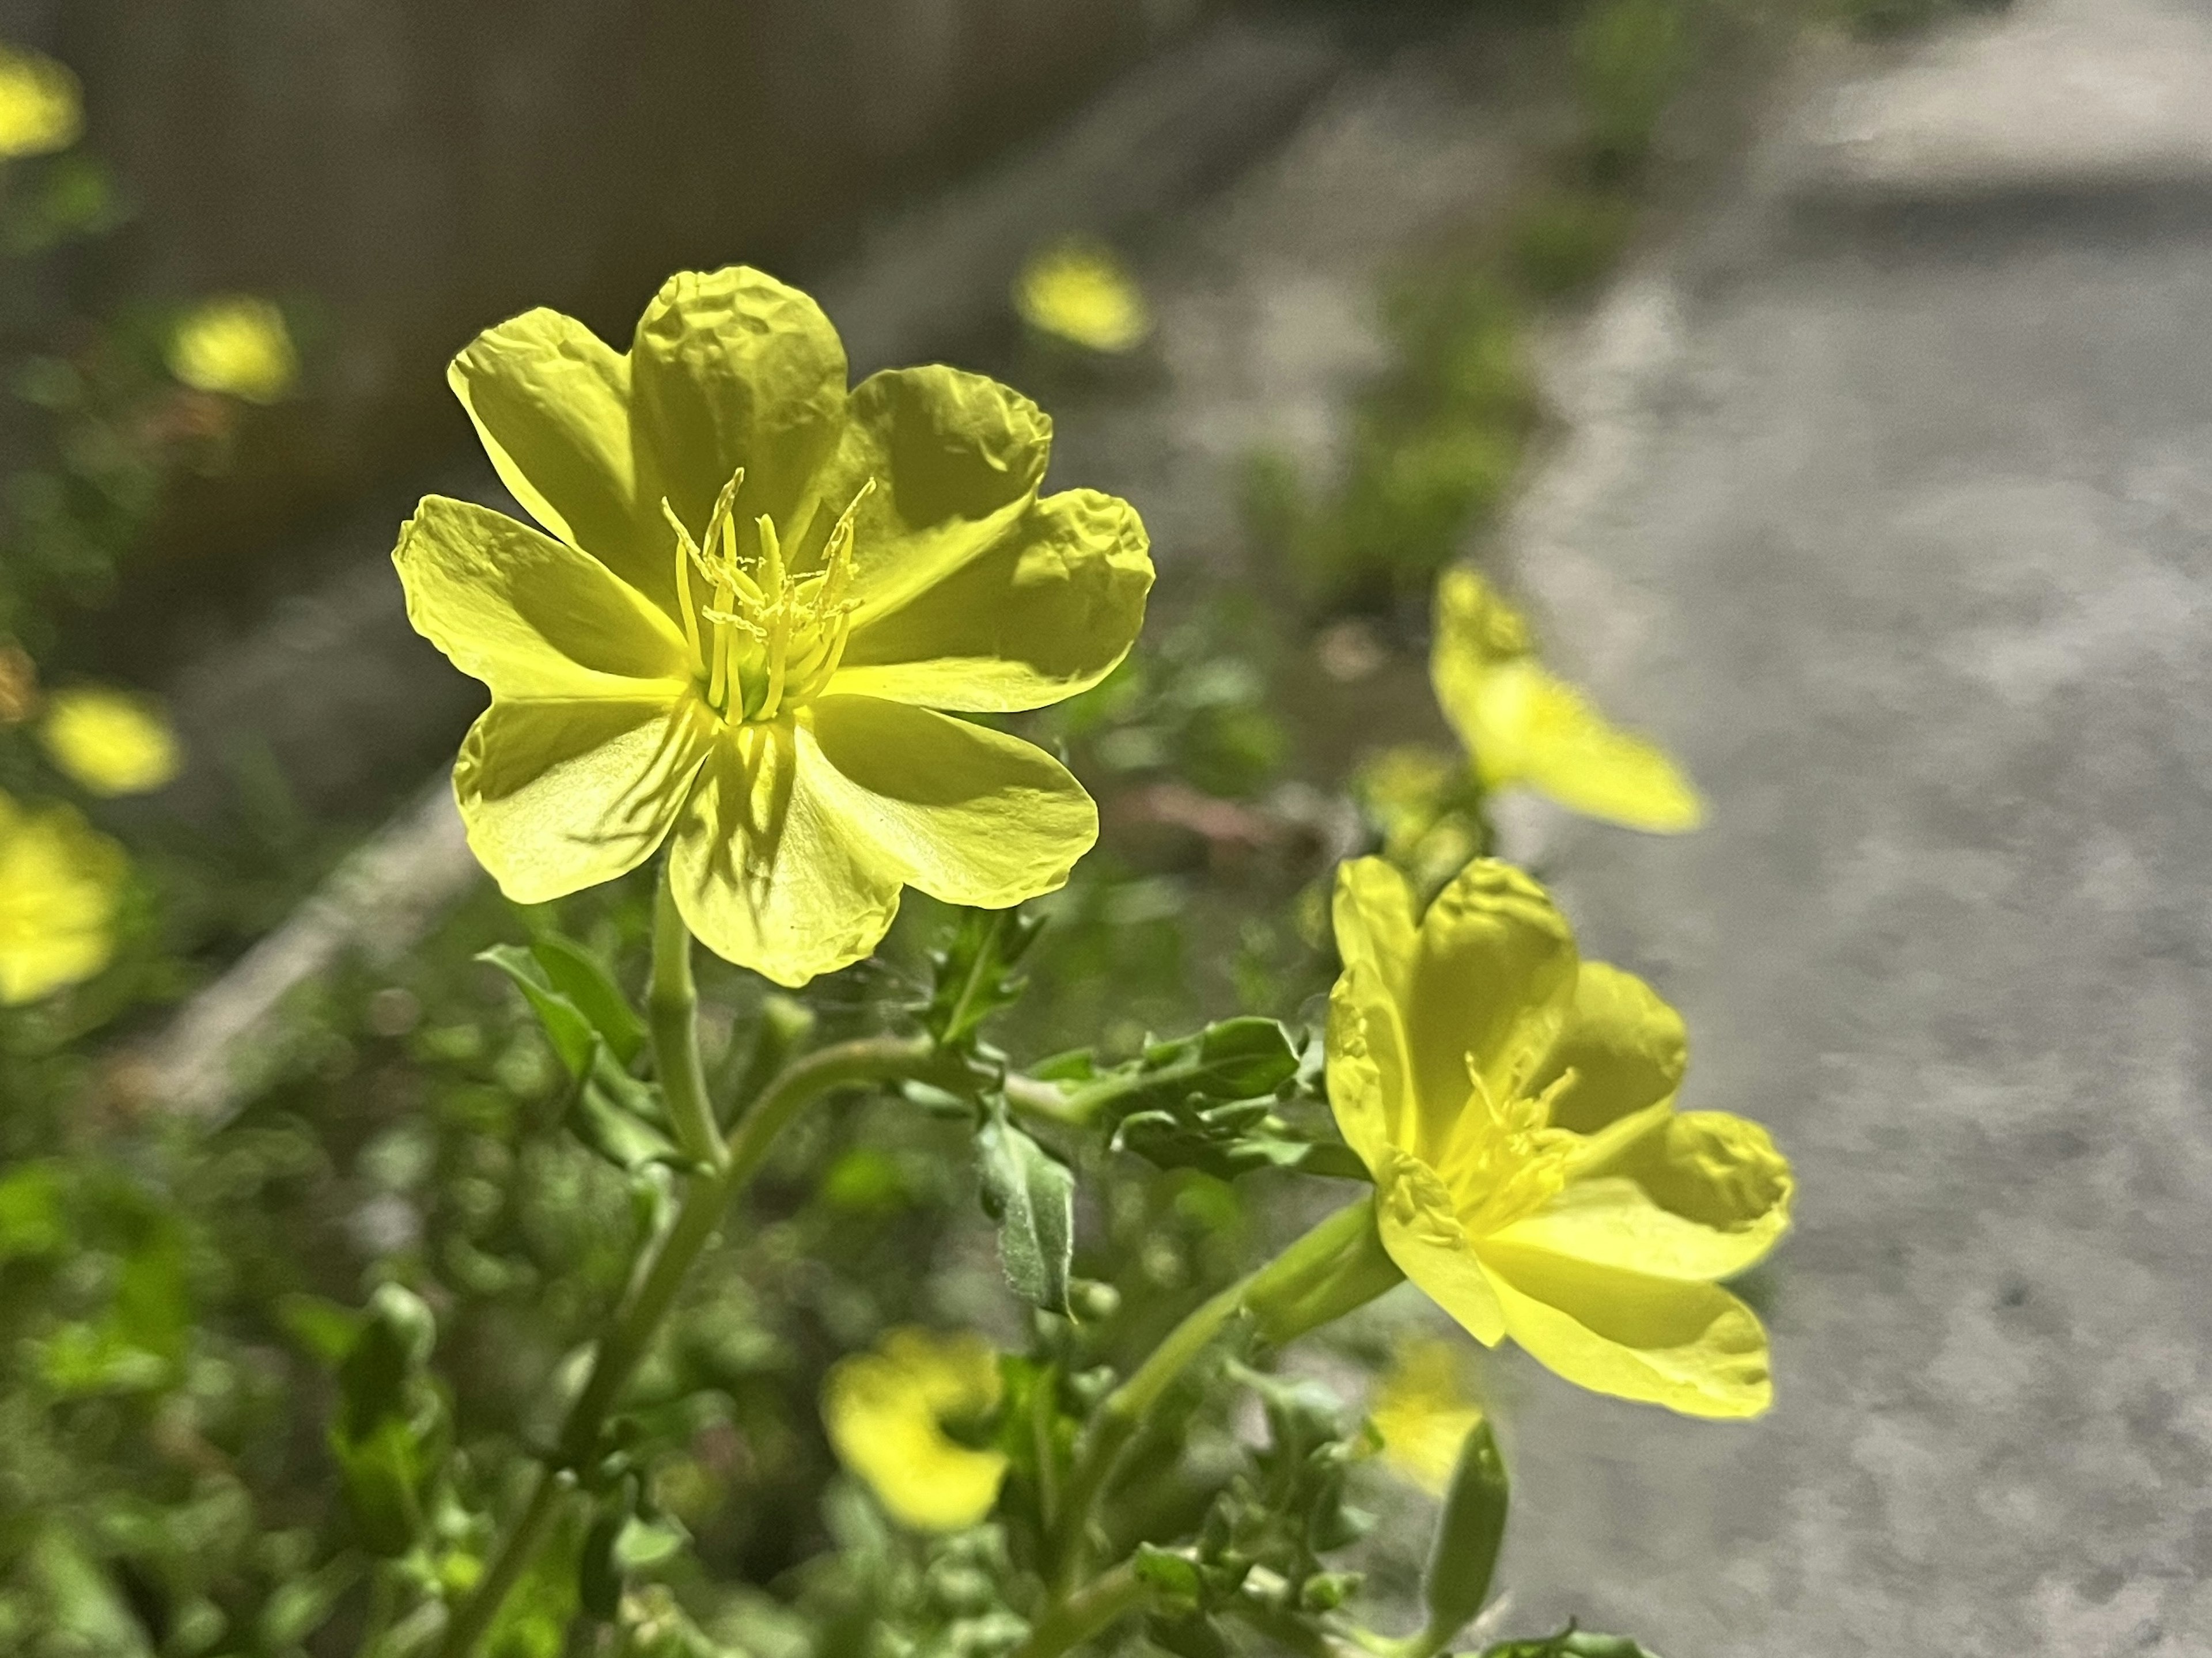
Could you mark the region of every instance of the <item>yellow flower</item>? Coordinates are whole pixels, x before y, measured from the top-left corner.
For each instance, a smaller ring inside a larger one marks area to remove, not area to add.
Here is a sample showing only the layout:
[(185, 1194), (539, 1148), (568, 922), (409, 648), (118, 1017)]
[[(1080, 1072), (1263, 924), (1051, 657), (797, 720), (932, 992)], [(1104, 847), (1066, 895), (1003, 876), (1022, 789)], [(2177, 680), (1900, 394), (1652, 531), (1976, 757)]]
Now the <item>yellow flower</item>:
[(227, 395), (257, 404), (274, 403), (290, 389), (298, 377), (298, 359), (281, 309), (265, 299), (240, 295), (212, 300), (198, 306), (179, 322), (171, 338), (167, 356), (170, 370), (180, 382), (198, 391)]
[(150, 792), (166, 786), (179, 772), (181, 754), (173, 732), (157, 708), (148, 701), (109, 687), (88, 686), (58, 689), (48, 699), (40, 738), (58, 768), (94, 794), (110, 797)]
[(1406, 1340), (1397, 1348), (1390, 1370), (1380, 1380), (1367, 1415), (1382, 1443), (1382, 1460), (1419, 1488), (1440, 1497), (1448, 1488), (1467, 1435), (1482, 1420), (1484, 1412), (1472, 1394), (1461, 1348), (1448, 1340), (1427, 1338)]
[(1494, 859), (1471, 862), (1419, 919), (1407, 879), (1383, 860), (1365, 858), (1340, 869), (1334, 921), (1345, 969), (1331, 995), (1327, 1079), (1338, 1127), (1374, 1175), (1382, 1242), (1403, 1272), (1486, 1345), (1509, 1336), (1557, 1374), (1591, 1389), (1713, 1418), (1756, 1415), (1771, 1402), (1766, 1336), (1751, 1309), (1717, 1284), (1763, 1259), (1786, 1228), (1793, 1181), (1789, 1166), (1759, 1126), (1724, 1113), (1675, 1109), (1687, 1054), (1682, 1022), (1642, 981), (1607, 965), (1580, 963), (1569, 926), (1535, 881)]
[(92, 830), (73, 810), (59, 804), (29, 811), (0, 793), (0, 1005), (31, 1002), (97, 974), (112, 956), (114, 921), (127, 869), (125, 855), (114, 842)]
[(940, 1337), (921, 1329), (902, 1328), (887, 1333), (872, 1352), (846, 1357), (832, 1368), (824, 1383), (823, 1414), (832, 1444), (845, 1466), (866, 1482), (893, 1518), (920, 1529), (945, 1531), (976, 1524), (992, 1510), (1008, 1465), (1002, 1453), (961, 1445), (946, 1433), (946, 1424), (983, 1418), (998, 1407), (1001, 1385), (996, 1355), (981, 1338), (971, 1333)]
[(20, 46), (0, 44), (0, 160), (47, 154), (68, 148), (82, 135), (82, 125), (81, 91), (77, 77), (66, 66), (42, 54)]
[(404, 527), (395, 556), (415, 626), (493, 693), (456, 765), (455, 786), (472, 849), (513, 900), (541, 902), (623, 874), (670, 839), (675, 898), (691, 931), (722, 956), (793, 986), (866, 956), (887, 930), (906, 884), (951, 902), (1003, 908), (1059, 887), (1097, 836), (1097, 808), (1067, 770), (1032, 744), (935, 710), (1008, 712), (1047, 706), (1099, 682), (1134, 641), (1152, 574), (1143, 525), (1126, 502), (1085, 489), (1040, 496), (1051, 424), (1028, 400), (988, 379), (939, 366), (878, 373), (848, 392), (842, 344), (812, 300), (757, 270), (677, 275), (648, 306), (626, 355), (558, 313), (536, 310), (482, 335), (449, 373), (504, 482), (550, 536), (483, 507), (430, 496)]
[(1148, 336), (1153, 324), (1142, 291), (1109, 249), (1084, 239), (1069, 239), (1052, 244), (1032, 255), (1018, 277), (1014, 290), (1015, 307), (1024, 322), (1039, 331), (1094, 351), (1118, 355), (1133, 349)]
[(1580, 690), (1553, 675), (1537, 660), (1525, 620), (1471, 570), (1456, 569), (1445, 573), (1437, 589), (1431, 676), (1439, 703), (1468, 751), (1486, 789), (1527, 786), (1583, 814), (1655, 833), (1693, 829), (1702, 821), (1703, 805), (1692, 783), (1658, 746), (1610, 725)]

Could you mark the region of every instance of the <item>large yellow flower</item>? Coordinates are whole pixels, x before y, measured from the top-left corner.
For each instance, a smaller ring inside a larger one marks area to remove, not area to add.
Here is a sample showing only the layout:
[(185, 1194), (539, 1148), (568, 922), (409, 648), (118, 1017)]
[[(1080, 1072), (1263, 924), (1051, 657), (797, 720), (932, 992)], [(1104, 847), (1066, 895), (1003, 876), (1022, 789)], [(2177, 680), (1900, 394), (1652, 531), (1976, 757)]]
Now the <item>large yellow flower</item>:
[(888, 1332), (872, 1352), (851, 1356), (834, 1365), (824, 1382), (823, 1421), (840, 1460), (866, 1483), (895, 1519), (923, 1530), (956, 1530), (978, 1522), (991, 1511), (1008, 1467), (1003, 1453), (962, 1445), (947, 1435), (946, 1424), (986, 1417), (998, 1406), (1002, 1388), (996, 1355), (980, 1337), (969, 1333), (941, 1338), (915, 1327)]
[(1771, 1402), (1766, 1337), (1754, 1314), (1717, 1283), (1756, 1264), (1784, 1231), (1794, 1182), (1788, 1165), (1759, 1126), (1724, 1113), (1676, 1110), (1686, 1048), (1681, 1020), (1639, 979), (1604, 964), (1580, 963), (1570, 929), (1540, 886), (1504, 863), (1472, 862), (1419, 917), (1407, 879), (1383, 860), (1365, 858), (1340, 870), (1334, 918), (1344, 970), (1331, 995), (1327, 1082), (1340, 1130), (1374, 1175), (1382, 1242), (1400, 1268), (1474, 1335), (1491, 1345), (1508, 1335), (1558, 1375), (1595, 1390), (1708, 1417), (1753, 1416)]
[(1527, 786), (1583, 814), (1649, 831), (1671, 833), (1695, 829), (1702, 820), (1704, 808), (1694, 787), (1663, 750), (1647, 740), (1612, 726), (1578, 689), (1550, 672), (1536, 658), (1526, 620), (1474, 572), (1462, 568), (1446, 572), (1437, 588), (1431, 677), (1441, 707), (1466, 747), (1486, 789)]
[(115, 842), (91, 829), (76, 811), (61, 805), (28, 810), (0, 793), (0, 1005), (18, 1005), (38, 999), (99, 973), (114, 953), (114, 923), (127, 871), (127, 859)]
[(493, 695), (464, 744), (454, 780), (471, 847), (511, 898), (542, 902), (623, 874), (672, 837), (674, 896), (691, 930), (722, 955), (790, 986), (865, 957), (890, 925), (904, 884), (952, 902), (1003, 908), (1058, 887), (1097, 836), (1096, 807), (1066, 768), (1031, 744), (939, 711), (1006, 712), (1047, 706), (1102, 680), (1133, 644), (1152, 574), (1143, 526), (1126, 502), (1085, 489), (1041, 496), (1051, 423), (1031, 403), (993, 380), (939, 366), (878, 373), (848, 392), (842, 343), (812, 300), (757, 271), (737, 268), (672, 277), (646, 310), (626, 355), (562, 314), (535, 310), (478, 337), (449, 374), (506, 485), (550, 534), (480, 507), (430, 496), (404, 528), (395, 556), (415, 625)]

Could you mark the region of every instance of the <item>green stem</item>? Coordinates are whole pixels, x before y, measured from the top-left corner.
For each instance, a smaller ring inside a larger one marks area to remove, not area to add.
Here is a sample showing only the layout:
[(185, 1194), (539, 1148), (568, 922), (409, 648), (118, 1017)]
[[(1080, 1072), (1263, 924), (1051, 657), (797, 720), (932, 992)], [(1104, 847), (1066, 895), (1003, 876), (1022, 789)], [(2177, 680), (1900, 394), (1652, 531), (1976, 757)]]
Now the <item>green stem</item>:
[(1050, 1607), (1034, 1626), (1029, 1637), (1009, 1655), (1009, 1658), (1056, 1658), (1099, 1633), (1143, 1600), (1145, 1589), (1132, 1564), (1124, 1562)]
[(658, 888), (653, 925), (651, 977), (647, 999), (647, 1021), (656, 1067), (678, 1141), (689, 1157), (710, 1168), (718, 1167), (724, 1150), (707, 1088), (698, 1039), (696, 988), (691, 962), (693, 939), (677, 908), (669, 874), (665, 872)]
[(553, 1523), (570, 1482), (551, 1470), (541, 1467), (522, 1515), (503, 1539), (483, 1576), (447, 1625), (438, 1649), (439, 1658), (459, 1658), (472, 1652), (489, 1629), (505, 1600), (536, 1556)]

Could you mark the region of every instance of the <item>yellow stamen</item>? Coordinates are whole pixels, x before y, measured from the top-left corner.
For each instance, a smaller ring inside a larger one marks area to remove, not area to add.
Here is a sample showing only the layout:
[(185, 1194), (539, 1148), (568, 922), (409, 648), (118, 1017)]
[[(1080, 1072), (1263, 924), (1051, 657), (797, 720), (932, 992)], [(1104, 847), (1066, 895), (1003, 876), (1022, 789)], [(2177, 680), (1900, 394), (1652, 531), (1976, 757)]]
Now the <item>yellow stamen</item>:
[(664, 495), (660, 501), (661, 512), (676, 535), (676, 562), (675, 577), (678, 609), (691, 660), (696, 665), (702, 661), (700, 636), (690, 584), (690, 565), (701, 560), (700, 550)]

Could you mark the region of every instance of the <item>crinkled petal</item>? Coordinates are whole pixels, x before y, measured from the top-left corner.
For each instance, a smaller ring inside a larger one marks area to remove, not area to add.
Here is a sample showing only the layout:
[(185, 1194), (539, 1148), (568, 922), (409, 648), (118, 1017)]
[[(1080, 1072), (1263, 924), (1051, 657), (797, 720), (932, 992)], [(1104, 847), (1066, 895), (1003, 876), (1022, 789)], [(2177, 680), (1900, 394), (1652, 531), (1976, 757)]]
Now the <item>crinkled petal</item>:
[(1765, 1255), (1786, 1224), (1786, 1208), (1777, 1205), (1741, 1218), (1741, 1225), (1711, 1224), (1665, 1209), (1638, 1182), (1620, 1175), (1572, 1181), (1542, 1210), (1495, 1233), (1500, 1241), (1539, 1248), (1587, 1262), (1660, 1277), (1696, 1281), (1720, 1280), (1746, 1270)]
[(1537, 1360), (1570, 1382), (1599, 1393), (1659, 1405), (1693, 1416), (1737, 1418), (1759, 1415), (1772, 1401), (1766, 1334), (1750, 1309), (1717, 1285), (1644, 1274), (1506, 1242), (1501, 1235), (1485, 1239), (1480, 1249), (1510, 1335)]
[(945, 902), (993, 908), (1008, 907), (1063, 886), (1074, 864), (1096, 841), (1098, 823), (1096, 805), (1068, 771), (1044, 751), (1020, 739), (934, 712), (869, 697), (833, 695), (810, 704), (799, 717), (800, 766), (816, 795), (854, 844), (868, 848), (871, 863)]
[(1413, 889), (1402, 872), (1384, 859), (1371, 857), (1349, 860), (1339, 865), (1332, 906), (1334, 932), (1339, 956), (1348, 967), (1363, 963), (1371, 966), (1386, 993), (1401, 1001), (1407, 996), (1417, 943), (1417, 906)]
[(1334, 1118), (1344, 1139), (1372, 1171), (1381, 1166), (1393, 1143), (1406, 1131), (1413, 1114), (1411, 1082), (1397, 1007), (1370, 961), (1351, 962), (1331, 990), (1326, 1048), (1327, 1084)]
[(496, 699), (673, 701), (690, 681), (684, 641), (667, 616), (591, 556), (486, 507), (434, 495), (425, 498), (403, 528), (393, 557), (404, 590), (410, 621), (464, 672), (487, 683)]
[(872, 479), (875, 487), (857, 509), (853, 549), (856, 635), (997, 545), (1031, 509), (1049, 455), (1051, 422), (1027, 398), (988, 377), (935, 365), (877, 373), (854, 389), (836, 453), (815, 478), (795, 521), (800, 527), (795, 540), (802, 562), (815, 556), (834, 523)]
[(1589, 1135), (1675, 1095), (1686, 1069), (1686, 1033), (1681, 1017), (1639, 978), (1607, 963), (1585, 962), (1579, 967), (1571, 1012), (1549, 1057), (1530, 1084), (1532, 1091), (1546, 1088), (1571, 1070), (1574, 1078), (1554, 1097), (1552, 1124)]
[(746, 471), (738, 512), (743, 524), (767, 513), (787, 535), (809, 481), (836, 447), (847, 399), (847, 360), (836, 332), (813, 299), (750, 267), (732, 266), (709, 272), (681, 272), (667, 280), (638, 323), (630, 355), (630, 410), (640, 501), (657, 514), (663, 496), (695, 536), (702, 533), (718, 495), (739, 465)]
[(1443, 706), (1470, 750), (1485, 783), (1492, 788), (1525, 785), (1583, 814), (1653, 833), (1677, 833), (1696, 829), (1704, 818), (1702, 800), (1685, 774), (1657, 744), (1612, 726), (1580, 690), (1553, 675), (1532, 659), (1521, 659), (1483, 673)]
[(1433, 1162), (1442, 1163), (1470, 1096), (1470, 1061), (1498, 1101), (1510, 1098), (1557, 1042), (1572, 1004), (1578, 959), (1571, 929), (1542, 887), (1528, 875), (1496, 859), (1477, 859), (1436, 897), (1420, 923), (1410, 978), (1407, 1023), (1421, 1114), (1420, 1151)]
[(848, 822), (836, 798), (834, 773), (788, 721), (737, 726), (714, 744), (677, 829), (671, 867), (679, 912), (694, 934), (717, 953), (789, 987), (868, 956), (887, 931), (897, 910), (902, 876)]
[(479, 335), (448, 367), (448, 382), (467, 411), (501, 479), (526, 510), (555, 537), (586, 551), (642, 591), (659, 595), (669, 586), (671, 559), (661, 556), (669, 537), (653, 502), (641, 513), (636, 493), (629, 410), (630, 362), (574, 318), (538, 307)]
[(1766, 1255), (1788, 1229), (1796, 1184), (1791, 1167), (1762, 1125), (1723, 1111), (1671, 1113), (1660, 1131), (1641, 1136), (1607, 1164), (1606, 1175), (1634, 1182), (1660, 1212), (1713, 1235), (1700, 1276), (1725, 1277), (1747, 1269)]
[(1127, 502), (1090, 490), (1073, 490), (1043, 499), (994, 545), (893, 610), (881, 613), (854, 633), (833, 689), (950, 710), (1012, 711), (1047, 706), (1097, 683), (1127, 655), (1141, 625), (1153, 572), (1142, 521)]
[(700, 769), (715, 722), (696, 699), (686, 695), (672, 701), (495, 701), (469, 731), (453, 771), (456, 797), (471, 850), (507, 896), (518, 902), (543, 902), (619, 877), (643, 862), (663, 841)]
[(1505, 1314), (1488, 1274), (1455, 1213), (1449, 1193), (1435, 1171), (1416, 1157), (1387, 1147), (1371, 1167), (1376, 1176), (1377, 1225), (1386, 1250), (1401, 1270), (1439, 1306), (1479, 1340), (1493, 1346), (1507, 1330)]

